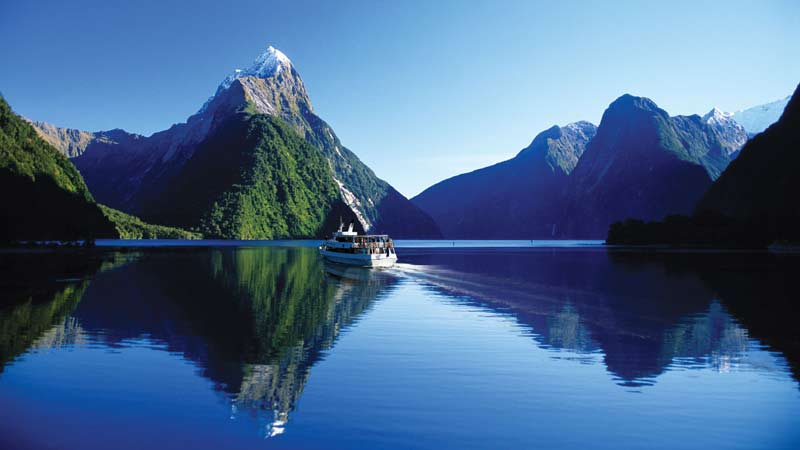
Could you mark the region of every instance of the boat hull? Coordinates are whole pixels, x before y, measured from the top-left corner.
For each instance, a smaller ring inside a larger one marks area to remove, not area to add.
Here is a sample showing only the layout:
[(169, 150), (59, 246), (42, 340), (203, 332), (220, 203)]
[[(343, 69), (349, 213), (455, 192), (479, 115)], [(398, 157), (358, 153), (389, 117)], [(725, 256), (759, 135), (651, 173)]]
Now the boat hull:
[(396, 263), (397, 259), (396, 253), (388, 255), (384, 254), (352, 254), (333, 252), (320, 249), (320, 254), (326, 259), (333, 262), (346, 265), (361, 267), (391, 267)]

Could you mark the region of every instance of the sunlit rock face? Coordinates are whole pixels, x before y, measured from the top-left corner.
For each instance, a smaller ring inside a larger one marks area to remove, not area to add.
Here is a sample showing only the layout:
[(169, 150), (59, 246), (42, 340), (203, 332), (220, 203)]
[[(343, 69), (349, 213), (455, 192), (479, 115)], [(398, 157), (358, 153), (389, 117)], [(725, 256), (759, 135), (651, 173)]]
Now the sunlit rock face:
[[(162, 218), (153, 206), (171, 186), (181, 183), (184, 169), (204, 143), (225, 130), (221, 128), (237, 115), (268, 115), (286, 124), (317, 150), (327, 162), (331, 184), (339, 188), (339, 196), (347, 211), (332, 207), (326, 213), (336, 218), (345, 214), (344, 220), (355, 219), (363, 230), (388, 233), (396, 237), (436, 238), (441, 236), (438, 226), (429, 216), (380, 178), (352, 152), (342, 145), (332, 128), (315, 113), (300, 75), (286, 55), (270, 46), (245, 69), (237, 69), (223, 80), (212, 97), (193, 115), (183, 122), (145, 138), (121, 131), (91, 133), (59, 128), (35, 122), (40, 134), (73, 159), (94, 196), (99, 202), (132, 214), (152, 219)], [(199, 225), (182, 224), (192, 229)]]
[(710, 112), (703, 116), (703, 119), (720, 142), (730, 158), (734, 159), (748, 139), (747, 132), (744, 127), (734, 120), (733, 115), (734, 114), (723, 112), (714, 107)]

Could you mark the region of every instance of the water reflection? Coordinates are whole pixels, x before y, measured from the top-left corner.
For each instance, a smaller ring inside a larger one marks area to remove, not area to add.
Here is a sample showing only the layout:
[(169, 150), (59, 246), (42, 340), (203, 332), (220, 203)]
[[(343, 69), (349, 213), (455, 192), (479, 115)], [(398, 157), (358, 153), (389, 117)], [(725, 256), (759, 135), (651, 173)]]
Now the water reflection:
[(542, 334), (547, 338), (542, 342), (544, 346), (552, 347), (558, 349), (566, 349), (574, 352), (585, 353), (591, 352), (598, 349), (597, 344), (592, 341), (589, 330), (583, 325), (580, 315), (574, 305), (568, 299), (560, 311), (546, 318), (547, 326), (547, 330)]
[[(309, 370), (333, 345), (338, 335), (396, 280), (362, 271), (324, 266), (313, 250), (284, 248), (250, 249), (186, 250), (147, 253), (126, 259), (124, 265), (93, 265), (80, 274), (79, 281), (47, 285), (48, 289), (37, 294), (37, 301), (17, 301), (15, 306), (0, 315), (3, 364), (28, 349), (37, 350), (67, 345), (82, 345), (90, 341), (111, 348), (121, 348), (132, 345), (163, 346), (164, 350), (192, 361), (229, 401), (232, 420), (242, 414), (254, 417), (263, 425), (265, 437), (282, 433), (309, 376)], [(39, 262), (38, 257), (14, 260), (15, 267), (32, 269)]]
[(696, 364), (710, 367), (718, 371), (727, 371), (733, 363), (740, 361), (749, 348), (749, 334), (732, 317), (719, 302), (713, 300), (707, 312), (686, 319), (665, 333), (663, 341), (662, 357), (665, 366), (670, 364), (677, 360), (681, 360), (684, 365)]
[[(655, 410), (638, 403), (628, 391), (651, 392), (671, 372), (748, 371), (781, 379), (788, 391), (793, 389), (782, 356), (762, 351), (764, 344), (786, 356), (797, 376), (797, 331), (792, 305), (797, 297), (798, 257), (763, 254), (645, 254), (586, 249), (403, 250), (403, 263), (391, 271), (371, 271), (322, 263), (313, 248), (243, 248), (150, 250), (137, 253), (66, 253), (58, 255), (1, 254), (0, 371), (12, 364), (25, 365), (26, 353), (66, 347), (109, 350), (126, 356), (101, 367), (101, 374), (134, 369), (136, 364), (159, 364), (172, 359), (197, 371), (174, 381), (156, 367), (146, 382), (159, 400), (199, 378), (213, 389), (211, 411), (250, 427), (256, 421), (260, 437), (273, 437), (303, 427), (304, 434), (282, 436), (286, 442), (332, 432), (327, 417), (349, 417), (350, 430), (391, 430), (390, 440), (406, 434), (406, 422), (435, 442), (438, 433), (455, 432), (471, 415), (499, 430), (511, 425), (500, 412), (520, 421), (553, 419), (566, 427), (581, 422), (587, 404), (598, 404), (630, 420)], [(66, 367), (85, 378), (93, 369), (79, 366), (102, 358), (78, 352)], [(381, 407), (391, 395), (408, 397), (384, 417), (364, 405), (373, 402)], [(535, 408), (558, 402), (579, 406), (563, 417), (547, 407), (535, 417)], [(322, 406), (335, 390), (354, 403), (341, 412), (341, 403)], [(365, 317), (371, 318), (344, 340), (335, 353), (330, 350), (351, 325)], [(704, 394), (708, 386), (682, 386), (669, 392), (678, 395)], [(474, 400), (494, 413), (488, 419), (466, 407)], [(508, 438), (526, 439), (531, 427), (516, 426)], [(451, 430), (428, 424), (452, 414)], [(304, 421), (295, 410), (305, 389), (307, 398)], [(173, 406), (188, 415), (193, 403), (182, 399)], [(46, 366), (33, 364), (28, 372), (17, 370), (17, 381)], [(192, 435), (203, 425), (223, 426), (194, 417)], [(570, 390), (558, 386), (561, 377), (577, 381)], [(22, 389), (15, 384), (0, 385), (0, 394)], [(209, 392), (209, 386), (194, 386), (193, 397)], [(33, 394), (22, 402), (51, 404)], [(315, 392), (308, 381), (313, 369), (318, 374)], [(430, 398), (465, 402), (454, 409), (446, 409), (450, 403)], [(129, 401), (125, 390), (110, 399)], [(577, 360), (593, 367), (577, 366), (560, 360)], [(145, 418), (155, 411), (139, 404)], [(724, 401), (730, 390), (712, 397)], [(758, 408), (759, 396), (747, 399)], [(388, 366), (395, 371), (376, 376)], [(388, 383), (371, 383), (382, 376)], [(94, 386), (80, 386), (91, 394)], [(602, 422), (605, 412), (593, 419)]]
[(49, 284), (46, 289), (27, 295), (21, 292), (3, 292), (11, 295), (5, 298), (6, 305), (0, 310), (0, 374), (6, 364), (24, 352), (35, 343), (39, 346), (47, 346), (49, 341), (58, 345), (77, 333), (78, 326), (72, 320), (70, 326), (65, 326), (65, 317), (75, 309), (90, 281)]
[(90, 283), (90, 279), (96, 272), (113, 267), (125, 260), (124, 255), (102, 255), (80, 252), (59, 252), (44, 251), (35, 253), (15, 252), (0, 254), (0, 331), (0, 374), (7, 363), (20, 355), (33, 345), (37, 347), (46, 347), (79, 340), (80, 328), (76, 322), (68, 317), (77, 306)]
[[(800, 274), (798, 256), (763, 254), (664, 253), (608, 252), (601, 250), (467, 250), (435, 251), (417, 249), (406, 253), (398, 272), (417, 278), (447, 295), (459, 295), (499, 312), (512, 315), (520, 322), (531, 328), (540, 347), (558, 351), (565, 350), (581, 354), (601, 353), (607, 369), (621, 386), (637, 387), (654, 384), (659, 375), (672, 368), (703, 367), (723, 371), (746, 360), (746, 353), (758, 340), (785, 354), (797, 380), (798, 352), (792, 299), (799, 297), (794, 279)], [(777, 359), (767, 364), (769, 370), (784, 370)], [(766, 326), (771, 320), (779, 327)], [(748, 332), (750, 324), (757, 328)]]
[(232, 397), (232, 416), (246, 411), (275, 411), (267, 422), (283, 423), (300, 395), (311, 366), (331, 347), (340, 331), (401, 278), (414, 278), (447, 295), (458, 294), (503, 314), (510, 313), (531, 329), (539, 345), (550, 350), (602, 355), (605, 366), (622, 386), (651, 385), (669, 366), (700, 366), (723, 370), (742, 361), (754, 337), (785, 353), (796, 376), (799, 358), (792, 303), (798, 296), (793, 280), (800, 273), (796, 256), (760, 254), (687, 254), (557, 250), (407, 250), (399, 269), (386, 273), (323, 263), (312, 249), (269, 247), (244, 249), (175, 250), (128, 254), (3, 254), (2, 307), (0, 314), (0, 368), (26, 350), (87, 343), (90, 337), (114, 349), (143, 336), (194, 362), (218, 388)]

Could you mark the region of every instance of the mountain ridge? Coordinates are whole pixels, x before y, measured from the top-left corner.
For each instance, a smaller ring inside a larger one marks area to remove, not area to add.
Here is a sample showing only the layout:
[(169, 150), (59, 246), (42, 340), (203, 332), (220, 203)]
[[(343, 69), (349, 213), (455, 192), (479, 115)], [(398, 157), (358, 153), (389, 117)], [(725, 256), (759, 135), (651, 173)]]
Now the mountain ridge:
[(177, 238), (196, 239), (198, 235), (183, 230), (146, 223), (136, 218), (95, 202), (78, 170), (62, 153), (43, 138), (30, 122), (14, 113), (4, 98), (0, 95), (0, 194), (3, 206), (0, 216), (0, 242), (41, 241), (51, 240), (66, 241), (92, 241), (98, 238)]
[(554, 126), (538, 134), (528, 147), (521, 150), (514, 158), (480, 169), (444, 180), (430, 187), (412, 199), (414, 203), (433, 216), (447, 238), (551, 238), (557, 214), (557, 201), (569, 175), (583, 152), (586, 144), (595, 135), (596, 127), (589, 122), (581, 121), (562, 127)]
[(743, 148), (740, 155), (708, 190), (697, 205), (696, 213), (715, 213), (750, 223), (759, 228), (761, 233), (770, 234), (776, 239), (800, 240), (800, 208), (791, 193), (800, 191), (796, 171), (800, 164), (800, 91), (799, 84), (778, 120), (761, 133), (752, 138)]
[(746, 129), (748, 135), (752, 136), (761, 132), (777, 121), (780, 117), (792, 96), (791, 94), (782, 99), (767, 103), (750, 107), (733, 113), (733, 118)]
[(711, 128), (731, 159), (735, 159), (742, 147), (747, 142), (748, 136), (744, 127), (733, 119), (733, 113), (724, 112), (714, 107), (710, 112), (702, 116), (702, 120)]
[(113, 225), (105, 216), (94, 200), (77, 169), (60, 153), (37, 134), (32, 126), (13, 111), (4, 98), (0, 95), (0, 196), (3, 206), (0, 212), (0, 241), (5, 242), (48, 240), (89, 240), (104, 236), (113, 236), (115, 232)]
[(659, 221), (645, 221), (634, 217), (613, 223), (609, 229), (606, 242), (610, 244), (643, 245), (712, 246), (730, 248), (763, 248), (771, 245), (800, 242), (800, 207), (792, 194), (800, 189), (796, 172), (800, 164), (800, 87), (799, 84), (780, 118), (765, 130), (747, 141), (740, 153), (703, 195), (696, 205), (692, 215), (671, 215)]
[(599, 127), (583, 122), (551, 127), (541, 132), (512, 159), (443, 180), (414, 197), (412, 201), (436, 219), (446, 238), (529, 239), (566, 238), (603, 238), (611, 222), (630, 216), (641, 216), (654, 220), (669, 214), (688, 212), (711, 183), (725, 168), (746, 139), (746, 132), (729, 114), (713, 109), (705, 115), (671, 116), (649, 98), (623, 94), (608, 106)]
[(604, 113), (596, 135), (592, 140), (570, 176), (570, 183), (565, 192), (565, 207), (560, 224), (559, 236), (577, 238), (603, 238), (611, 223), (630, 217), (637, 217), (647, 220), (661, 219), (665, 215), (688, 212), (728, 163), (728, 156), (721, 143), (700, 116), (671, 116), (649, 99), (625, 94), (611, 103)]
[[(213, 135), (226, 120), (237, 114), (264, 115), (279, 118), (325, 157), (341, 199), (350, 211), (347, 215), (358, 221), (361, 229), (392, 234), (398, 237), (441, 237), (438, 227), (430, 217), (380, 178), (352, 152), (342, 145), (329, 125), (315, 114), (301, 78), (289, 59), (276, 49), (269, 47), (248, 69), (235, 71), (224, 79), (212, 97), (193, 115), (183, 122), (147, 137), (126, 133), (125, 138), (112, 141), (93, 137), (73, 159), (93, 193), (104, 203), (121, 210), (147, 219), (157, 217), (152, 209), (160, 196), (181, 173), (199, 146)], [(70, 152), (70, 142), (65, 142), (61, 147)], [(348, 211), (337, 210), (337, 214)]]

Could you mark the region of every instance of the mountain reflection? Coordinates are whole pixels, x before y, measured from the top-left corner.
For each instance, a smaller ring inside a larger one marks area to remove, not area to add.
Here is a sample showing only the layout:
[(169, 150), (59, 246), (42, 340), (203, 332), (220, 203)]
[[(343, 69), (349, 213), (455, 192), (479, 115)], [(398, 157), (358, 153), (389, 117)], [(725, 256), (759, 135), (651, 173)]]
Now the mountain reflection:
[(719, 302), (713, 300), (707, 312), (687, 319), (666, 332), (663, 341), (663, 349), (661, 353), (664, 365), (669, 364), (677, 358), (687, 359), (703, 365), (707, 365), (719, 371), (724, 371), (730, 367), (731, 362), (738, 360), (748, 349), (749, 335), (732, 317)]
[(566, 302), (561, 310), (552, 316), (547, 318), (547, 327), (546, 331), (543, 335), (547, 339), (542, 343), (555, 348), (570, 350), (576, 352), (590, 352), (597, 349), (597, 345), (591, 340), (590, 333), (582, 323), (580, 315), (574, 306), (570, 302)]
[(617, 385), (636, 388), (654, 384), (663, 373), (674, 368), (711, 368), (722, 372), (743, 364), (759, 364), (759, 370), (784, 370), (778, 357), (753, 363), (747, 353), (763, 343), (784, 354), (797, 379), (799, 358), (796, 319), (792, 307), (797, 296), (798, 257), (766, 254), (652, 254), (598, 250), (404, 250), (402, 263), (394, 271), (372, 271), (325, 264), (311, 248), (258, 247), (254, 248), (156, 250), (140, 253), (19, 254), (2, 256), (0, 319), (0, 369), (26, 351), (65, 346), (97, 345), (112, 348), (146, 345), (172, 353), (193, 363), (229, 406), (232, 419), (244, 414), (256, 418), (267, 438), (283, 432), (308, 380), (311, 368), (330, 350), (339, 335), (379, 298), (393, 291), (399, 278), (413, 278), (444, 296), (463, 295), (501, 314), (510, 314), (532, 330), (537, 345), (554, 353), (572, 352), (594, 363), (601, 360)]
[[(511, 313), (520, 322), (530, 327), (539, 346), (557, 351), (566, 350), (581, 354), (603, 353), (603, 362), (619, 385), (631, 387), (654, 384), (658, 376), (672, 367), (707, 367), (722, 371), (740, 363), (756, 339), (784, 353), (797, 380), (798, 350), (792, 299), (797, 297), (798, 256), (765, 254), (661, 253), (622, 252), (595, 250), (496, 249), (492, 250), (415, 250), (405, 251), (401, 271), (423, 280), (440, 292), (466, 294), (482, 305), (506, 314)], [(771, 320), (778, 326), (772, 329), (764, 325)]]
[(7, 363), (30, 348), (38, 339), (45, 347), (47, 342), (60, 343), (78, 327), (72, 321), (69, 325), (65, 325), (65, 319), (76, 307), (89, 284), (89, 280), (77, 282), (50, 283), (43, 289), (38, 292), (27, 294), (22, 292), (12, 293), (14, 301), (0, 309), (0, 374)]
[(76, 340), (80, 334), (79, 325), (68, 317), (77, 306), (90, 283), (91, 277), (97, 272), (116, 266), (125, 260), (125, 256), (103, 255), (74, 251), (56, 252), (45, 251), (32, 253), (10, 251), (0, 254), (0, 328), (0, 374), (6, 364), (33, 346), (43, 347), (65, 344)]
[(112, 348), (139, 344), (143, 338), (193, 362), (230, 403), (232, 419), (243, 413), (259, 418), (268, 437), (282, 432), (308, 378), (310, 369), (334, 343), (338, 335), (384, 291), (394, 283), (392, 278), (357, 270), (326, 267), (313, 249), (264, 247), (245, 249), (156, 251), (142, 255), (124, 266), (105, 267), (92, 281), (84, 280), (41, 294), (51, 299), (38, 304), (24, 303), (0, 317), (4, 362), (29, 347), (34, 349), (65, 345), (79, 345), (90, 340)]

